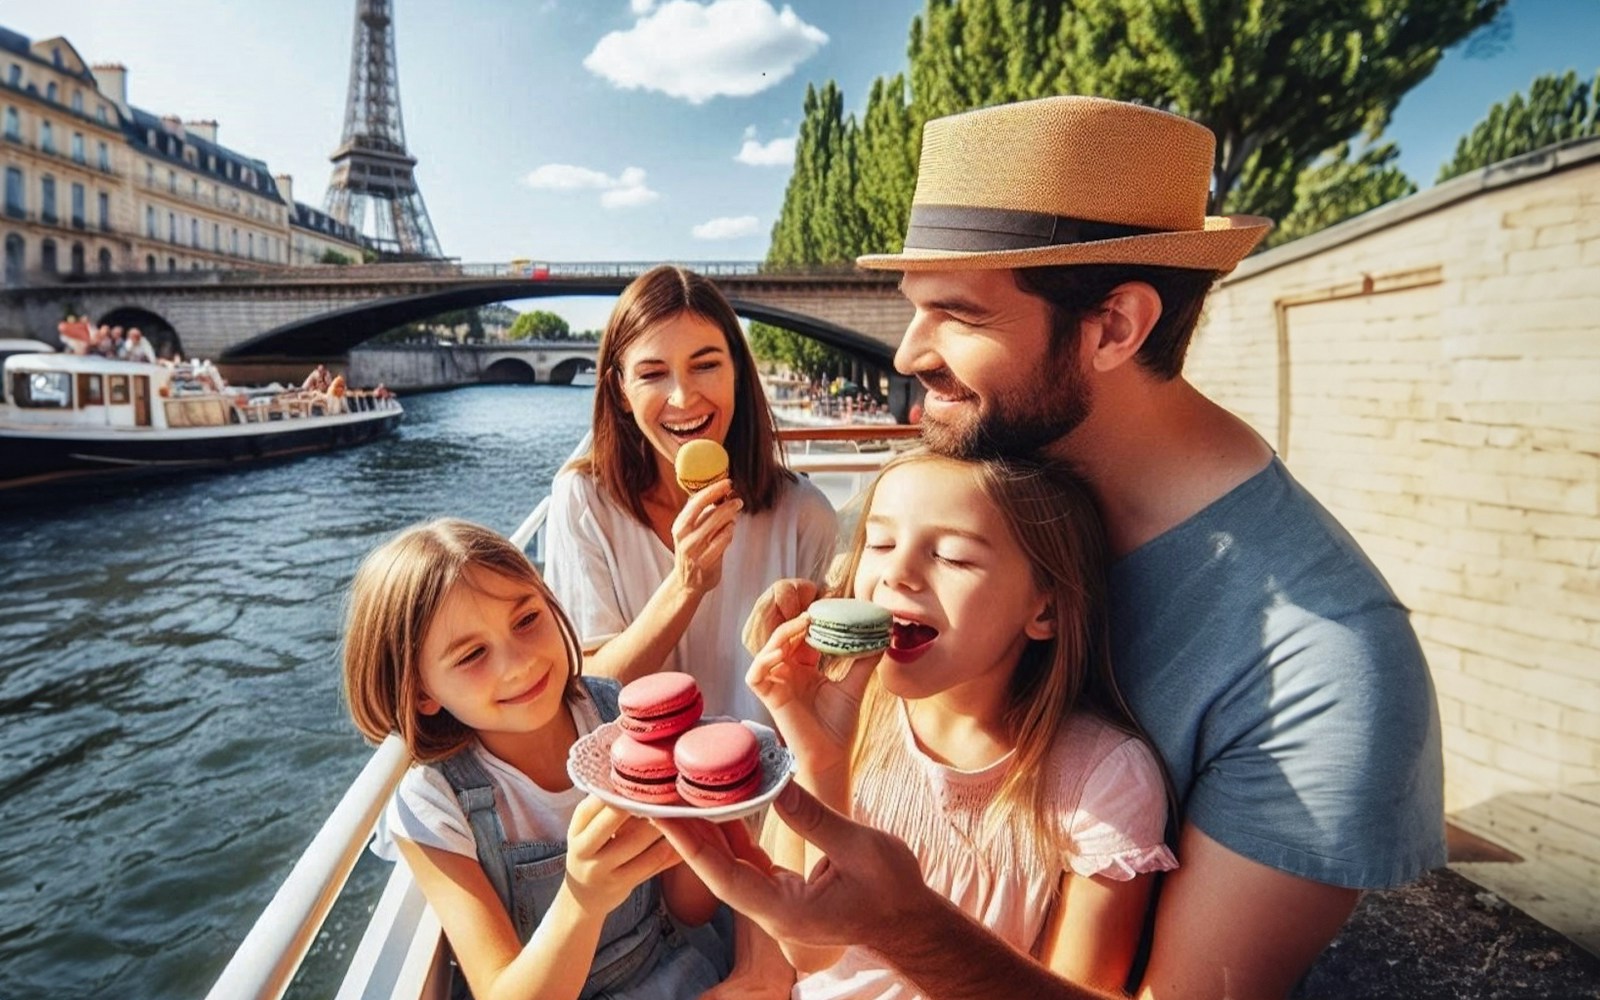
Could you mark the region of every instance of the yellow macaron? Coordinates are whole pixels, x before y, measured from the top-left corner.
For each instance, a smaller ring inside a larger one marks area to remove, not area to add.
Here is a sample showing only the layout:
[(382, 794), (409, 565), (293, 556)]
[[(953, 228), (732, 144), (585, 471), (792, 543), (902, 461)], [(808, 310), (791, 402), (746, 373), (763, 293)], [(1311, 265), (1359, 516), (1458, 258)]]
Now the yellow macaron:
[(684, 444), (679, 450), (675, 458), (675, 473), (679, 485), (688, 492), (693, 493), (705, 488), (727, 477), (729, 460), (726, 450), (717, 442), (707, 439), (695, 439)]

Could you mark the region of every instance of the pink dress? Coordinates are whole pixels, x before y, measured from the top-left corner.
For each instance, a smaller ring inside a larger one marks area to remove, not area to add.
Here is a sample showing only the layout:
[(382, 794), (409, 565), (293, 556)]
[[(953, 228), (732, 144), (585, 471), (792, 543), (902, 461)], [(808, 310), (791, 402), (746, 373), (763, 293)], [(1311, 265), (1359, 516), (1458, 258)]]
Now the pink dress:
[[(902, 702), (896, 714), (900, 733), (879, 766), (868, 769), (855, 790), (854, 817), (902, 838), (920, 860), (925, 882), (1006, 941), (1024, 952), (1035, 954), (1053, 897), (1064, 872), (1126, 881), (1140, 874), (1175, 869), (1178, 863), (1164, 841), (1167, 809), (1164, 785), (1153, 754), (1143, 743), (1088, 714), (1073, 714), (1044, 764), (1052, 779), (1050, 798), (1053, 838), (1043, 845), (1015, 822), (984, 843), (978, 843), (983, 814), (1007, 775), (1015, 751), (976, 771), (961, 771), (932, 760), (918, 747)], [(920, 994), (867, 948), (852, 947), (831, 967), (799, 980), (792, 993), (797, 1000), (907, 1000)]]

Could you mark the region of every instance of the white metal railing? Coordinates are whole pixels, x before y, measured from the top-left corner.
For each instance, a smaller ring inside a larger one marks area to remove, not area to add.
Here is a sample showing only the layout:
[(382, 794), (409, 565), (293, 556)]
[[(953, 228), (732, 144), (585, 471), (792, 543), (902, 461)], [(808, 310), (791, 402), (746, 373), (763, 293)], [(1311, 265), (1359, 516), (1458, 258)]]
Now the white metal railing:
[[(207, 1000), (280, 1000), (342, 890), (381, 813), (411, 762), (401, 738), (392, 734), (380, 744), (268, 904), (207, 995)], [(396, 864), (342, 981), (335, 1000), (368, 1000), (443, 996), (447, 970), (440, 928), (404, 863)], [(851, 451), (790, 454), (790, 466), (797, 472), (823, 476), (839, 474), (850, 477), (852, 484), (838, 495), (850, 497), (892, 453)], [(551, 501), (547, 494), (509, 537), (519, 547), (535, 546), (529, 558), (541, 563), (545, 525)], [(787, 430), (781, 435), (787, 452), (811, 436), (837, 441), (875, 437), (904, 438), (907, 433), (879, 426), (849, 434), (833, 429), (813, 435)], [(588, 433), (574, 450), (573, 458), (589, 450)]]
[(278, 1000), (287, 988), (339, 894), (381, 812), (411, 761), (405, 746), (398, 736), (390, 736), (379, 746), (289, 874), (208, 993), (208, 1000)]

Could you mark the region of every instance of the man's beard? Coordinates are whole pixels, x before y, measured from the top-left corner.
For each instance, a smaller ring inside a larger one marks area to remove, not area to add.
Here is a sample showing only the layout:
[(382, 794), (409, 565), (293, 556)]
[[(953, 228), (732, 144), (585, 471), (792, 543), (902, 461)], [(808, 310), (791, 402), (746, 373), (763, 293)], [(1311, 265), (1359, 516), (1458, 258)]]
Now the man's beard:
[[(946, 423), (925, 415), (922, 424), (922, 439), (932, 451), (960, 458), (1029, 457), (1068, 434), (1087, 418), (1091, 401), (1089, 384), (1075, 364), (1051, 364), (1051, 356), (1043, 367), (1022, 380), (996, 392), (981, 409), (975, 408), (958, 422)], [(975, 395), (945, 368), (918, 375), (924, 386), (943, 395), (972, 400)]]

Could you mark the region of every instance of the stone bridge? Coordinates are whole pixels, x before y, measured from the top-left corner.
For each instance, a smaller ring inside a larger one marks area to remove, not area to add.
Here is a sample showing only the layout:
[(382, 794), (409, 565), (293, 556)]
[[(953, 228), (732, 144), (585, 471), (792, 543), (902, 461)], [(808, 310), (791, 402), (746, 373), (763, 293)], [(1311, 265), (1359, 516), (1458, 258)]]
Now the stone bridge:
[[(67, 312), (90, 315), (99, 322), (169, 333), (185, 354), (239, 364), (342, 359), (352, 347), (386, 330), (447, 311), (510, 300), (564, 296), (614, 296), (650, 264), (578, 263), (516, 267), (439, 262), (295, 268), (256, 272), (227, 271), (37, 277), (32, 283), (0, 292), (0, 331), (55, 342), (55, 326)], [(715, 278), (741, 316), (794, 330), (845, 352), (865, 366), (886, 371), (912, 312), (897, 290), (897, 274), (844, 268), (770, 272), (754, 262), (693, 262), (685, 265)]]
[[(429, 389), (480, 383), (548, 384), (571, 385), (578, 373), (595, 371), (598, 344), (590, 341), (533, 341), (505, 344), (371, 344), (350, 352), (347, 373), (353, 385), (370, 386), (381, 382), (394, 389)], [(294, 377), (294, 370), (248, 365), (257, 378)]]

